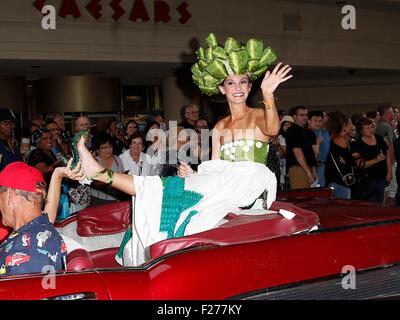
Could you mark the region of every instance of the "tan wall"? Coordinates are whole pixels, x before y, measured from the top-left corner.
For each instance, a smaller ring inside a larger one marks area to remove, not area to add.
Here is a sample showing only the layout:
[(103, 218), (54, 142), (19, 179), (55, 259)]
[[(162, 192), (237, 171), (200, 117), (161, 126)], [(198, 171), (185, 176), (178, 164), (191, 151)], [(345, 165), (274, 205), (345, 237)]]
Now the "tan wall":
[(176, 120), (178, 123), (181, 121), (180, 112), (180, 108), (184, 105), (188, 104), (191, 100), (183, 94), (181, 89), (177, 88), (176, 77), (170, 77), (162, 80), (162, 85), (164, 105), (168, 106), (164, 112), (165, 119), (168, 121)]
[[(236, 36), (241, 42), (251, 37), (259, 37), (278, 51), (279, 59), (293, 65), (388, 69), (400, 69), (400, 42), (398, 38), (398, 17), (397, 13), (357, 9), (357, 30), (343, 30), (341, 26), (342, 15), (340, 7), (262, 0), (245, 1), (241, 0), (220, 1), (214, 0), (186, 0), (192, 17), (184, 26), (178, 22), (179, 16), (174, 9), (183, 1), (177, 0), (165, 0), (173, 10), (171, 23), (154, 23), (153, 10), (153, 1), (144, 0), (150, 16), (149, 22), (132, 22), (127, 20), (135, 0), (125, 0), (120, 3), (127, 12), (117, 23), (110, 18), (113, 12), (109, 6), (110, 0), (102, 0), (103, 16), (98, 22), (90, 16), (84, 8), (88, 0), (77, 0), (83, 17), (74, 20), (73, 17), (57, 18), (57, 30), (46, 31), (41, 28), (42, 14), (33, 7), (33, 1), (19, 0), (2, 0), (2, 7), (7, 9), (0, 11), (0, 59), (28, 59), (69, 60), (174, 62), (193, 61), (193, 48), (204, 43), (204, 37), (212, 30), (221, 42), (228, 36)], [(285, 108), (301, 102), (311, 105), (341, 105), (345, 104), (358, 105), (391, 102), (399, 103), (398, 86), (393, 84), (389, 89), (385, 86), (335, 87), (315, 87), (303, 89), (280, 89), (281, 98), (280, 105)], [(187, 98), (180, 93), (178, 88), (173, 88), (171, 92), (164, 92), (164, 108), (170, 117), (178, 115), (178, 109)], [(300, 14), (301, 31), (283, 31), (283, 18), (284, 14)], [(47, 0), (46, 4), (54, 4), (59, 12), (61, 0)]]
[[(278, 109), (282, 109), (287, 111), (292, 107), (299, 105), (305, 105), (312, 109), (324, 109), (329, 111), (340, 110), (350, 115), (356, 113), (371, 111), (375, 109), (380, 105), (390, 103), (394, 105), (400, 105), (400, 84), (387, 84), (383, 85), (368, 85), (316, 87), (292, 88), (281, 88), (277, 90), (276, 95), (278, 99), (277, 104)], [(262, 99), (259, 91), (254, 99), (249, 102), (253, 105)]]
[(68, 112), (105, 112), (120, 111), (121, 99), (120, 83), (119, 79), (113, 78), (90, 76), (66, 76), (57, 78), (45, 79), (40, 80), (38, 84), (38, 111), (45, 112), (53, 111)]
[[(283, 60), (294, 65), (344, 66), (400, 69), (400, 47), (397, 35), (398, 21), (396, 13), (365, 10), (357, 9), (357, 30), (343, 30), (341, 26), (342, 15), (340, 7), (302, 4), (278, 1), (254, 0), (250, 2), (239, 0), (222, 1), (210, 0), (186, 0), (192, 17), (186, 24), (180, 25), (178, 21), (179, 15), (173, 9), (183, 1), (176, 0), (165, 0), (173, 11), (171, 23), (166, 24), (162, 22), (154, 23), (153, 16), (153, 1), (144, 0), (151, 19), (147, 22), (132, 22), (127, 19), (135, 0), (127, 0), (120, 2), (127, 12), (119, 22), (115, 22), (111, 19), (112, 11), (107, 0), (100, 1), (103, 7), (103, 17), (97, 22), (84, 10), (87, 0), (77, 0), (83, 17), (74, 20), (71, 16), (64, 19), (58, 17), (56, 30), (46, 31), (41, 28), (42, 14), (32, 5), (33, 1), (19, 0), (2, 0), (2, 6), (8, 10), (0, 10), (0, 59), (16, 59), (101, 60), (132, 61), (163, 61), (178, 62), (183, 60), (192, 61), (192, 48), (199, 40), (202, 44), (205, 36), (212, 30), (221, 41), (232, 35), (243, 41), (253, 36), (260, 37), (275, 48)], [(301, 31), (283, 31), (283, 14), (300, 14)], [(55, 5), (58, 11), (62, 0), (50, 0), (45, 3)]]
[(4, 108), (9, 108), (16, 112), (23, 113), (21, 112), (26, 112), (25, 108), (26, 98), (26, 85), (25, 78), (21, 77), (7, 76), (0, 76), (0, 107)]

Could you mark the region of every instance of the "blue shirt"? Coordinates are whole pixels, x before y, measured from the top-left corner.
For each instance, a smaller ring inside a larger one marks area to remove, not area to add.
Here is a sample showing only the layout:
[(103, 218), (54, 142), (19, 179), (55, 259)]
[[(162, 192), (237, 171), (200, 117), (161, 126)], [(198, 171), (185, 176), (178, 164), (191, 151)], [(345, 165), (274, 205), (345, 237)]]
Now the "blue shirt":
[(318, 161), (326, 161), (327, 157), (329, 153), (330, 145), (330, 137), (329, 132), (325, 129), (319, 129), (315, 131), (316, 136), (318, 137), (322, 137), (323, 139), (319, 149), (319, 154), (317, 158)]
[(47, 272), (47, 270), (42, 271), (44, 266), (54, 267), (55, 271), (65, 269), (66, 261), (66, 247), (64, 242), (58, 232), (49, 221), (47, 214), (43, 214), (15, 231), (4, 241), (0, 247), (0, 276), (5, 276), (29, 273), (38, 273)]
[(22, 157), (18, 149), (18, 147), (17, 143), (14, 143), (14, 148), (10, 149), (7, 142), (3, 140), (0, 139), (0, 171), (1, 171), (10, 163), (18, 161), (22, 161)]

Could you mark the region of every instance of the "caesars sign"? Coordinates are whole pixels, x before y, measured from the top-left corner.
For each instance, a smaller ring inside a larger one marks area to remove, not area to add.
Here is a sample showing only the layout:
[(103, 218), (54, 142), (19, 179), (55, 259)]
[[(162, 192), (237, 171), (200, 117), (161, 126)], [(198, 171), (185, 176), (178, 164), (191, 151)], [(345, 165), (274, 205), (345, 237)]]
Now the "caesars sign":
[[(129, 20), (135, 22), (139, 20), (145, 22), (150, 21), (149, 10), (153, 10), (154, 16), (154, 22), (161, 22), (166, 23), (170, 22), (173, 11), (177, 12), (179, 16), (178, 22), (181, 24), (185, 24), (192, 16), (189, 11), (187, 2), (183, 1), (171, 8), (168, 1), (152, 1), (152, 5), (146, 4), (144, 0), (135, 0), (131, 1), (131, 5), (127, 5), (121, 6), (122, 0), (108, 0), (106, 5), (110, 7), (113, 11), (112, 18), (115, 21), (120, 20), (126, 13), (129, 14)], [(67, 16), (71, 16), (76, 19), (81, 17), (82, 13), (82, 10), (86, 10), (96, 21), (103, 17), (103, 7), (102, 0), (91, 0), (82, 5), (82, 1), (79, 1), (80, 6), (77, 4), (78, 0), (62, 0), (58, 11), (61, 18), (66, 18)], [(52, 3), (45, 3), (51, 1), (41, 0), (37, 0), (32, 4), (41, 12), (44, 6)]]

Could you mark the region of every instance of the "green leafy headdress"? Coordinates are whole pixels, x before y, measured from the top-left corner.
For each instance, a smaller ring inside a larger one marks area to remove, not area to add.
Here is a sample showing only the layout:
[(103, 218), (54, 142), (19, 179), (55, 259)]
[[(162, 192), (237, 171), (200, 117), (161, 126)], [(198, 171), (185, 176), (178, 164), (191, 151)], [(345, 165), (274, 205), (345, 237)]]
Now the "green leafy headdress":
[(193, 80), (203, 93), (210, 95), (219, 93), (218, 85), (230, 75), (247, 74), (252, 82), (266, 72), (267, 68), (276, 60), (277, 55), (273, 49), (269, 47), (264, 48), (263, 42), (258, 39), (249, 39), (244, 47), (238, 41), (231, 37), (227, 38), (223, 48), (218, 45), (216, 37), (212, 32), (205, 38), (208, 45), (206, 49), (200, 47), (197, 51), (198, 62), (191, 67)]

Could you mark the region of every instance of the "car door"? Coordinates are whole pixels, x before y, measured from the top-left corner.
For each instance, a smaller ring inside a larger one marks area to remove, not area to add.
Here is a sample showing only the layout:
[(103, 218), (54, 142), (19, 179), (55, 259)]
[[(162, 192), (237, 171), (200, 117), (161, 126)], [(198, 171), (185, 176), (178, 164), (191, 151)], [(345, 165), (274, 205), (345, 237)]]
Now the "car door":
[(0, 279), (0, 300), (38, 300), (42, 299), (61, 300), (109, 300), (109, 295), (106, 286), (99, 275), (96, 271), (66, 272), (53, 274), (35, 275), (28, 275), (5, 277)]

